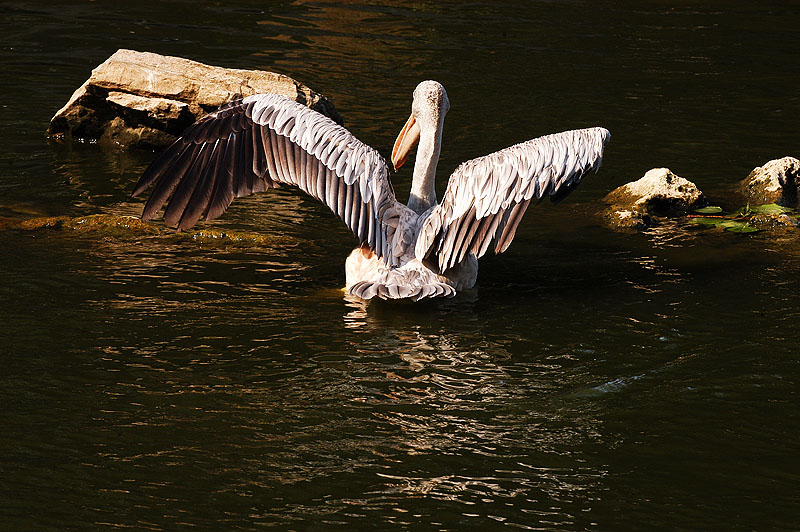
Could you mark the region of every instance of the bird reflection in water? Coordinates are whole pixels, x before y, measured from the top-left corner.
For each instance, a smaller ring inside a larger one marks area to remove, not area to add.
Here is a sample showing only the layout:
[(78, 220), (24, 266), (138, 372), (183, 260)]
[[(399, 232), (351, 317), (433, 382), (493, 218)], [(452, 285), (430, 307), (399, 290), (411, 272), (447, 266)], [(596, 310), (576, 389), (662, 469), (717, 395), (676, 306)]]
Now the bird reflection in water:
[[(578, 505), (586, 493), (598, 490), (605, 471), (589, 466), (579, 450), (593, 440), (603, 439), (597, 408), (587, 408), (586, 400), (561, 393), (571, 385), (560, 362), (571, 363), (565, 358), (513, 353), (504, 346), (487, 338), (480, 328), (473, 334), (426, 334), (412, 328), (386, 327), (381, 340), (374, 339), (369, 352), (394, 355), (359, 371), (358, 385), (363, 394), (352, 399), (367, 406), (382, 435), (380, 453), (395, 458), (381, 462), (377, 475), (381, 480), (370, 493), (404, 504), (408, 495), (471, 504), (478, 500), (488, 500), (526, 507), (550, 499)], [(366, 313), (365, 309), (352, 307), (349, 319), (376, 327), (382, 320)], [(460, 474), (464, 463), (470, 463), (470, 474)], [(573, 454), (562, 452), (566, 448), (576, 450)]]

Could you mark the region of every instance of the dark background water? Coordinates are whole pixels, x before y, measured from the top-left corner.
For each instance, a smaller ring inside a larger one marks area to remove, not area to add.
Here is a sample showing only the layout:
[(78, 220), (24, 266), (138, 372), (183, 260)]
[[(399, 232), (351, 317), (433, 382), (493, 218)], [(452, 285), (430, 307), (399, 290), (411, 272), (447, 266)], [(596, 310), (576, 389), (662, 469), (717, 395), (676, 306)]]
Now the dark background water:
[[(594, 213), (606, 192), (660, 165), (694, 181), (719, 205), (738, 206), (732, 188), (754, 167), (786, 154), (797, 156), (800, 143), (800, 8), (793, 2), (548, 2), (488, 3), (383, 1), (373, 4), (322, 2), (98, 2), (0, 3), (0, 216), (22, 218), (41, 215), (138, 214), (142, 205), (127, 196), (153, 153), (105, 151), (93, 144), (53, 145), (43, 135), (49, 120), (96, 66), (119, 48), (153, 51), (230, 67), (270, 69), (291, 75), (331, 98), (355, 135), (386, 154), (409, 112), (411, 90), (423, 78), (443, 82), (453, 105), (445, 129), (439, 185), (459, 162), (529, 138), (570, 128), (603, 125), (613, 132), (604, 167), (563, 203), (532, 208), (507, 254), (483, 258), (478, 291), (433, 304), (360, 306), (342, 298), (343, 260), (355, 242), (322, 206), (285, 190), (238, 201), (215, 227), (251, 229), (274, 237), (274, 243), (250, 247), (194, 244), (125, 235), (101, 238), (62, 231), (0, 231), (0, 528), (11, 530), (128, 529), (146, 530), (317, 529), (800, 530), (799, 240), (791, 235), (738, 235), (671, 225), (639, 234), (618, 234), (604, 228)], [(408, 191), (409, 170), (394, 179), (400, 196)]]

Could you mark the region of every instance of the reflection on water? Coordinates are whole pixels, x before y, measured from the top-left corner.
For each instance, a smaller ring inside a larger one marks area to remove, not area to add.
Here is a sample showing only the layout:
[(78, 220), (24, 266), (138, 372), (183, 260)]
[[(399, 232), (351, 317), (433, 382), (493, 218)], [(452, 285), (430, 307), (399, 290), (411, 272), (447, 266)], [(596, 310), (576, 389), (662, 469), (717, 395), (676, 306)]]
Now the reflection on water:
[[(714, 283), (771, 283), (785, 278), (780, 269), (746, 270), (743, 278), (725, 280), (659, 254), (600, 249), (575, 241), (568, 246), (592, 258), (592, 287), (578, 274), (586, 268), (582, 260), (568, 261), (556, 242), (536, 252), (541, 262), (521, 279), (518, 273), (527, 256), (491, 262), (476, 295), (462, 304), (458, 298), (427, 305), (370, 305), (346, 299), (336, 287), (342, 265), (325, 263), (331, 249), (319, 249), (298, 263), (295, 249), (200, 248), (151, 240), (99, 241), (39, 233), (4, 236), (6, 247), (30, 258), (30, 266), (6, 270), (11, 286), (38, 280), (24, 291), (38, 302), (57, 293), (57, 300), (34, 321), (32, 308), (3, 294), (16, 327), (7, 345), (12, 359), (3, 386), (11, 390), (10, 433), (28, 437), (0, 440), (13, 458), (12, 482), (34, 505), (44, 497), (64, 512), (18, 522), (50, 527), (64, 514), (80, 521), (119, 526), (152, 522), (171, 528), (180, 522), (212, 528), (219, 523), (336, 525), (363, 518), (376, 523), (451, 528), (505, 523), (523, 528), (538, 523), (557, 528), (592, 528), (594, 522), (615, 523), (619, 497), (608, 495), (633, 480), (652, 493), (659, 489), (616, 454), (656, 456), (659, 438), (680, 431), (679, 417), (690, 411), (692, 431), (699, 431), (705, 418), (717, 443), (715, 413), (701, 409), (703, 402), (762, 400), (793, 375), (790, 361), (779, 356), (762, 370), (735, 354), (737, 344), (759, 349), (745, 333), (726, 329), (741, 311), (707, 296), (728, 291)], [(52, 477), (69, 479), (75, 488), (69, 498), (38, 487)], [(786, 302), (768, 311), (763, 323), (796, 319), (796, 309)], [(755, 423), (764, 413), (755, 409), (756, 418), (738, 420), (748, 443), (760, 438)], [(793, 285), (752, 296), (777, 303)], [(669, 479), (670, 472), (653, 459), (647, 466), (657, 478)], [(560, 270), (540, 276), (554, 256), (561, 258)], [(44, 268), (51, 252), (65, 259), (60, 266)], [(32, 506), (20, 501), (17, 512), (29, 516)], [(732, 356), (745, 366), (727, 371)], [(675, 442), (674, 452), (684, 453), (684, 442)], [(752, 375), (736, 385), (734, 375)], [(667, 425), (650, 424), (660, 414)], [(198, 508), (197, 499), (214, 501)], [(661, 412), (640, 409), (640, 402)]]
[[(0, 232), (0, 343), (2, 410), (0, 417), (0, 514), (13, 530), (130, 529), (372, 528), (593, 530), (742, 528), (796, 529), (797, 339), (797, 235), (737, 235), (667, 223), (640, 234), (612, 234), (594, 216), (597, 198), (655, 166), (666, 166), (733, 204), (729, 188), (754, 166), (795, 150), (797, 15), (786, 7), (729, 1), (724, 9), (651, 3), (529, 2), (509, 8), (498, 4), (297, 2), (189, 4), (180, 0), (153, 3), (61, 2), (57, 7), (21, 1), (0, 6), (2, 80), (0, 209), (4, 215), (138, 213), (142, 202), (129, 198), (130, 188), (154, 154), (104, 151), (93, 145), (49, 144), (42, 136), (49, 118), (102, 60), (121, 47), (178, 55), (224, 66), (273, 69), (292, 75), (331, 97), (356, 135), (386, 154), (409, 111), (410, 92), (422, 77), (443, 81), (453, 104), (444, 132), (442, 176), (468, 159), (544, 133), (599, 124), (614, 132), (603, 169), (561, 204), (532, 207), (506, 255), (482, 259), (479, 287), (454, 299), (414, 305), (364, 304), (342, 295), (344, 259), (354, 245), (351, 235), (318, 203), (285, 190), (237, 201), (214, 228), (257, 231), (272, 238), (258, 246), (189, 242), (133, 234), (97, 235), (53, 231)], [(394, 178), (399, 197), (407, 193), (410, 170)]]

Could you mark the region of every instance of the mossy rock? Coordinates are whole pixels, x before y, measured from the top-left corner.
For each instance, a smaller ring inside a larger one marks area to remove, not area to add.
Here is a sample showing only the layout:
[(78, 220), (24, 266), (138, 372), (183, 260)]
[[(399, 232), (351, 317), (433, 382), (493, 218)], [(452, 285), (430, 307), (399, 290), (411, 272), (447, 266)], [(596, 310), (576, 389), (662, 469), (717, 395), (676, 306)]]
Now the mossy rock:
[(618, 187), (608, 194), (604, 200), (610, 205), (604, 212), (604, 218), (609, 226), (617, 230), (640, 230), (654, 225), (659, 218), (680, 216), (707, 203), (705, 197), (695, 184), (673, 173), (667, 168), (653, 168), (640, 179)]
[(765, 205), (752, 206), (748, 205), (734, 212), (725, 214), (721, 207), (714, 206), (697, 209), (689, 217), (689, 221), (695, 224), (722, 229), (732, 232), (743, 233), (749, 233), (763, 231), (788, 230), (795, 232), (800, 222), (798, 222), (798, 213), (792, 209), (775, 204), (763, 204)]
[(39, 217), (21, 220), (12, 218), (0, 218), (0, 230), (21, 230), (26, 231), (49, 230), (61, 230), (95, 234), (99, 237), (123, 237), (158, 236), (178, 242), (196, 242), (206, 244), (253, 246), (273, 245), (279, 237), (250, 232), (205, 229), (188, 232), (177, 232), (152, 223), (144, 222), (137, 217), (102, 214), (74, 217), (65, 216)]

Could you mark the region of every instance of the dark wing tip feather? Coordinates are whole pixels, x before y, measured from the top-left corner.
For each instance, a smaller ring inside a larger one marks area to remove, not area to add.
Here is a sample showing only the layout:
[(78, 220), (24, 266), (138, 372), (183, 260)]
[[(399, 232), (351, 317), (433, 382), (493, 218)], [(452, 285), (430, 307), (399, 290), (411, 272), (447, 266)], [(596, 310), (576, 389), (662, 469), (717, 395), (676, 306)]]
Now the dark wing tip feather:
[[(388, 178), (388, 168), (379, 154), (356, 139), (351, 134), (322, 115), (290, 100), (274, 95), (260, 95), (232, 103), (203, 118), (188, 128), (182, 137), (156, 159), (144, 173), (134, 190), (134, 195), (141, 194), (152, 182), (156, 184), (143, 210), (142, 219), (152, 219), (165, 204), (164, 223), (180, 230), (190, 229), (203, 215), (207, 221), (223, 214), (234, 199), (285, 184), (294, 185), (323, 202), (344, 221), (360, 242), (367, 244), (380, 257), (386, 256), (392, 239), (381, 222), (384, 209), (396, 203)], [(369, 189), (369, 201), (361, 195)]]
[(548, 196), (550, 200), (554, 205), (560, 202), (574, 191), (580, 183), (583, 176), (582, 173), (578, 178), (569, 183), (563, 185), (559, 187), (552, 189)]
[(201, 149), (203, 145), (193, 144), (189, 144), (186, 149), (182, 151), (178, 158), (170, 165), (169, 172), (163, 172), (146, 203), (141, 217), (145, 221), (152, 219), (173, 192)]
[(131, 195), (133, 197), (137, 197), (143, 192), (165, 172), (180, 156), (184, 151), (190, 147), (190, 144), (179, 138), (163, 151), (147, 168), (137, 182)]
[[(203, 214), (210, 218), (220, 216), (230, 203), (229, 191), (221, 189), (223, 185), (230, 186), (234, 183), (224, 175), (231, 169), (227, 163), (227, 145), (232, 143), (237, 152), (242, 151), (236, 144), (237, 137), (242, 136), (242, 130), (252, 129), (253, 125), (250, 115), (253, 104), (237, 100), (202, 118), (185, 130), (182, 136), (157, 157), (142, 174), (132, 193), (133, 198), (138, 196), (154, 183), (156, 184), (142, 212), (142, 220), (151, 220), (169, 199), (165, 215), (165, 224), (183, 229), (191, 228)], [(250, 153), (254, 147), (250, 144)]]

